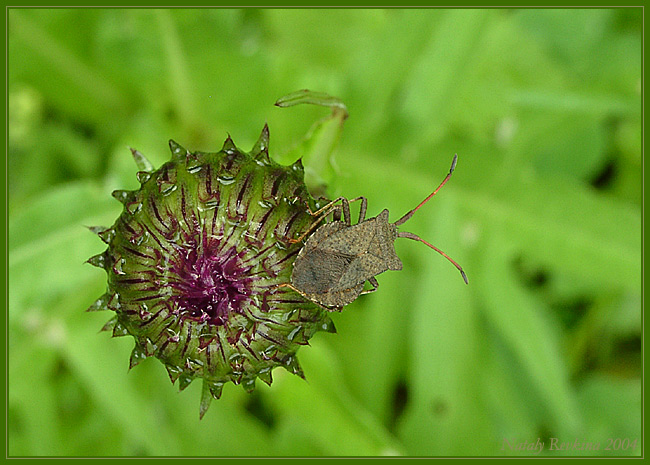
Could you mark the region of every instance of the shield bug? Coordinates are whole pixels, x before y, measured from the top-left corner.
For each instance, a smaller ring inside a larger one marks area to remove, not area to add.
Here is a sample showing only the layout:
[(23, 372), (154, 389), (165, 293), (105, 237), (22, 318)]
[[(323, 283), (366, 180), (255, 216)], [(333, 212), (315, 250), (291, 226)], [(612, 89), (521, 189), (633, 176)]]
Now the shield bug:
[[(398, 227), (411, 218), (415, 212), (431, 199), (449, 179), (456, 166), (457, 156), (455, 154), (449, 172), (439, 186), (417, 206), (393, 223), (388, 222), (389, 212), (385, 209), (375, 217), (366, 219), (367, 201), (366, 197), (359, 197), (349, 200), (343, 197), (337, 198), (318, 210), (309, 213), (317, 218), (308, 230), (291, 242), (299, 242), (309, 236), (295, 261), (290, 284), (283, 284), (316, 303), (329, 309), (339, 310), (356, 299), (360, 295), (376, 291), (379, 286), (375, 276), (387, 270), (402, 270), (402, 263), (395, 251), (394, 243), (397, 238), (406, 238), (422, 242), (448, 259), (460, 272), (466, 284), (468, 282), (462, 267), (441, 250), (411, 232), (398, 231)], [(358, 222), (352, 226), (350, 215), (350, 202), (361, 201)], [(331, 213), (333, 221), (320, 224)], [(364, 291), (365, 281), (370, 283), (371, 288)]]

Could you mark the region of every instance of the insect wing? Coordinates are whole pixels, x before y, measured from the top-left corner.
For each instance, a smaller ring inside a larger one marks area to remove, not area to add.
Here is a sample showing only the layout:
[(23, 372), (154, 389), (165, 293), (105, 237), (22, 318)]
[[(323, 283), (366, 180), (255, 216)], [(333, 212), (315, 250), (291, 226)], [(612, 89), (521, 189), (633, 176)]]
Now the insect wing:
[(321, 226), (311, 235), (295, 260), (292, 275), (292, 284), (306, 294), (319, 294), (328, 292), (337, 282), (352, 258), (346, 255), (332, 253), (323, 249), (323, 244), (334, 234), (341, 229), (347, 228), (342, 222), (331, 222)]
[(292, 284), (306, 294), (319, 294), (326, 293), (334, 288), (338, 287), (341, 277), (346, 271), (350, 263), (354, 257), (333, 253), (329, 253), (315, 248), (295, 261), (292, 276)]
[(358, 285), (348, 289), (339, 290), (316, 296), (314, 297), (320, 304), (331, 307), (336, 307), (340, 310), (343, 306), (347, 305), (357, 299), (357, 298), (363, 290), (364, 282)]

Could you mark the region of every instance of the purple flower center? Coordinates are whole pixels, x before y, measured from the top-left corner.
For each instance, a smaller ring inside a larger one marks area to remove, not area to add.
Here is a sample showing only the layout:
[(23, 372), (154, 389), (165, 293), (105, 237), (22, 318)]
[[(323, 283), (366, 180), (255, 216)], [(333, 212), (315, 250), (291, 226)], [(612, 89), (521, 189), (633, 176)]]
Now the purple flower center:
[(249, 301), (252, 290), (251, 284), (256, 278), (249, 275), (252, 266), (246, 265), (242, 259), (243, 252), (237, 252), (235, 248), (224, 250), (214, 247), (206, 247), (201, 250), (197, 247), (183, 248), (179, 247), (177, 256), (173, 262), (170, 270), (175, 274), (175, 280), (170, 280), (170, 284), (176, 291), (172, 297), (183, 317), (204, 321), (217, 326), (226, 324), (231, 313), (243, 313), (244, 306)]

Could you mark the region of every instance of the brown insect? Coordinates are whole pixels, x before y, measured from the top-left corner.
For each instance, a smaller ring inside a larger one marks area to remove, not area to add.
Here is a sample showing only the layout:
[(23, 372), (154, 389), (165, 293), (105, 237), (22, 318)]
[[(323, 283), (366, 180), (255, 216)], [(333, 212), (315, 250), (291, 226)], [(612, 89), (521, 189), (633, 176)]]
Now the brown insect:
[[(395, 251), (394, 243), (397, 238), (406, 238), (422, 242), (448, 259), (460, 272), (466, 284), (468, 282), (462, 267), (441, 250), (412, 233), (397, 230), (399, 226), (411, 218), (415, 212), (432, 198), (449, 179), (456, 166), (457, 156), (455, 155), (449, 172), (439, 186), (415, 208), (407, 213), (394, 223), (388, 223), (389, 213), (386, 208), (376, 217), (365, 219), (368, 200), (364, 197), (359, 197), (349, 200), (343, 197), (339, 197), (315, 212), (309, 213), (319, 218), (299, 238), (290, 240), (294, 243), (304, 240), (329, 214), (333, 214), (333, 221), (321, 225), (308, 239), (295, 260), (290, 284), (280, 285), (292, 289), (312, 301), (331, 310), (338, 310), (355, 300), (358, 296), (376, 291), (379, 286), (375, 276), (387, 270), (401, 270), (403, 266)], [(352, 226), (350, 215), (350, 202), (361, 201), (358, 223)], [(364, 291), (365, 281), (370, 282), (371, 288)]]

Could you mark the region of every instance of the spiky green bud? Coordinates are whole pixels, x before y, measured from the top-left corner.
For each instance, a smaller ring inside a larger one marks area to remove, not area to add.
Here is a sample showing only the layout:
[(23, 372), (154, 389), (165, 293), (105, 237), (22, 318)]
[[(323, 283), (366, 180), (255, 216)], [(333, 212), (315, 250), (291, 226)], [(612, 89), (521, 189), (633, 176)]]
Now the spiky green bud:
[(178, 380), (181, 391), (197, 378), (204, 380), (199, 416), (204, 416), (212, 398), (219, 398), (225, 382), (233, 382), (252, 392), (257, 378), (271, 385), (273, 368), (278, 366), (303, 377), (295, 352), (318, 331), (335, 331), (327, 311), (281, 285), (290, 281), (292, 266), (302, 244), (290, 242), (315, 221), (308, 211), (316, 207), (304, 184), (301, 160), (290, 166), (282, 166), (272, 161), (268, 156), (269, 132), (266, 125), (251, 153), (242, 152), (228, 136), (221, 151), (214, 153), (190, 152), (171, 140), (172, 159), (156, 170), (139, 151), (131, 150), (140, 171), (136, 175), (142, 187), (134, 191), (117, 190), (112, 195), (124, 205), (123, 212), (111, 228), (90, 228), (109, 246), (104, 252), (89, 259), (89, 263), (105, 270), (108, 277), (108, 291), (89, 307), (88, 311), (111, 310), (116, 314), (103, 328), (116, 336), (131, 336), (136, 340), (130, 361), (131, 368), (148, 357), (157, 357), (165, 366), (173, 383)]

